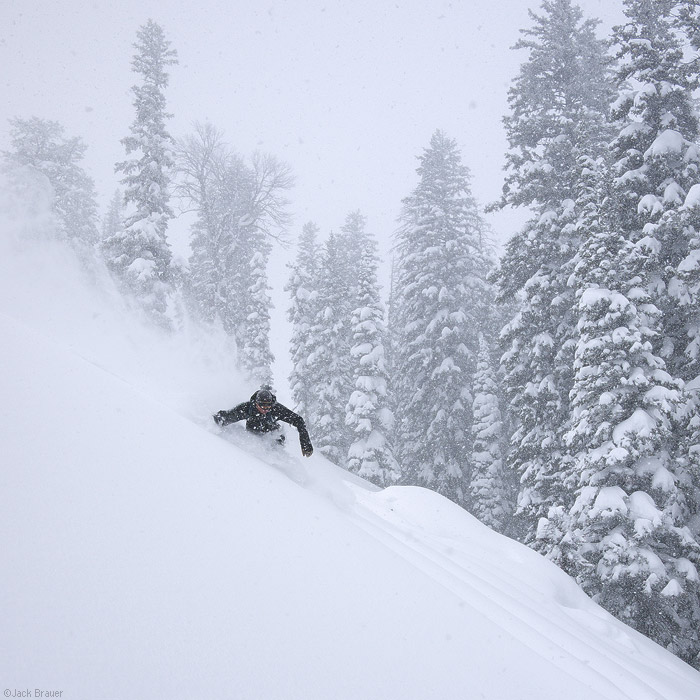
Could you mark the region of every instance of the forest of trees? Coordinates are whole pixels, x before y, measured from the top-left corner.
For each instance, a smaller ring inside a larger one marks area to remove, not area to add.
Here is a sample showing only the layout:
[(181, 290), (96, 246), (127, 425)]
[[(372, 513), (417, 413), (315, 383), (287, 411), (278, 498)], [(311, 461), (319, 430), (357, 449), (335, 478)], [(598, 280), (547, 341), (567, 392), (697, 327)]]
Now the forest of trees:
[[(524, 59), (508, 93), (506, 168), (502, 196), (491, 208), (522, 207), (529, 213), (527, 223), (511, 236), (500, 259), (490, 241), (483, 209), (472, 195), (470, 170), (454, 138), (438, 129), (419, 154), (414, 188), (404, 197), (391, 261), (380, 259), (375, 233), (361, 211), (339, 212), (339, 230), (323, 232), (311, 221), (295, 232), (289, 217), (288, 193), (293, 183), (291, 167), (268, 154), (239, 155), (220, 130), (205, 122), (177, 140), (168, 132), (167, 85), (178, 56), (161, 26), (151, 20), (138, 30), (132, 62), (134, 119), (122, 141), (127, 159), (114, 165), (122, 186), (100, 218), (94, 184), (81, 165), (86, 146), (79, 137), (68, 137), (59, 123), (33, 117), (12, 119), (10, 144), (1, 161), (8, 182), (19, 188), (30, 177), (43, 177), (51, 184), (57, 235), (73, 246), (88, 270), (103, 265), (137, 310), (167, 333), (176, 333), (185, 323), (222, 329), (250, 382), (273, 382), (269, 256), (293, 232), (298, 240), (287, 283), (291, 345), (293, 372), (288, 380), (296, 408), (306, 419), (315, 447), (332, 461), (379, 485), (417, 485), (439, 491), (497, 531), (523, 542), (560, 566), (606, 609), (700, 670), (700, 127), (694, 98), (700, 83), (700, 4), (691, 0), (624, 0), (626, 21), (605, 38), (572, 0), (543, 0), (515, 47)], [(193, 215), (188, 262), (175, 263), (167, 237), (175, 199)], [(391, 288), (380, 288), (380, 269), (391, 266)]]

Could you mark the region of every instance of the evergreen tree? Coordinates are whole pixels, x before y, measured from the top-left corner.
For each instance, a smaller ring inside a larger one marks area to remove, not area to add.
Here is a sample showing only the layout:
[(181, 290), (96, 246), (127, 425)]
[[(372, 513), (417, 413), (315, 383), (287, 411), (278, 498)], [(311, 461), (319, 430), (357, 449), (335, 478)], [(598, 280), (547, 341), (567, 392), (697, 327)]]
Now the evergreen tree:
[(394, 368), (395, 364), (394, 359), (398, 343), (399, 331), (397, 315), (396, 290), (396, 279), (397, 273), (396, 264), (396, 260), (393, 256), (391, 261), (390, 282), (390, 286), (387, 305), (387, 331), (386, 354), (386, 363), (390, 377), (394, 376)]
[(310, 421), (321, 451), (337, 464), (345, 466), (348, 450), (355, 437), (346, 422), (345, 407), (355, 389), (354, 361), (352, 356), (353, 336), (352, 313), (361, 303), (358, 264), (368, 244), (365, 218), (357, 211), (347, 216), (340, 234), (332, 233), (326, 242), (317, 272), (311, 276), (311, 264), (307, 264), (307, 283), (313, 285), (307, 307), (310, 320), (306, 324), (308, 335), (304, 342), (305, 357), (295, 368), (296, 373), (303, 371), (306, 378), (304, 382), (313, 402)]
[(473, 437), (471, 459), (472, 468), (470, 488), (471, 495), (472, 513), (484, 523), (497, 531), (503, 531), (512, 508), (508, 500), (508, 487), (504, 471), (503, 448), (503, 426), (499, 404), (498, 387), (488, 345), (482, 333), (480, 337), (478, 361), (474, 382), (473, 422), (472, 433)]
[(275, 359), (270, 346), (270, 312), (272, 305), (267, 274), (267, 265), (272, 246), (266, 240), (264, 245), (258, 240), (257, 250), (251, 251), (247, 268), (248, 283), (244, 318), (239, 327), (238, 340), (239, 354), (239, 364), (251, 379), (260, 384), (270, 384), (272, 380), (272, 365)]
[(479, 331), (486, 317), (491, 289), (484, 279), (491, 265), (482, 246), (484, 227), (470, 190), (468, 169), (463, 165), (455, 142), (438, 130), (420, 158), (418, 187), (403, 203), (402, 226), (397, 235), (396, 322), (398, 336), (395, 358), (397, 428), (395, 446), (405, 482), (427, 486), (464, 505), (468, 496), (468, 443), (471, 424), (472, 380), (476, 367)]
[(625, 2), (629, 22), (616, 29), (619, 94), (614, 106), (614, 117), (620, 121), (620, 130), (614, 142), (616, 185), (614, 195), (618, 225), (629, 239), (640, 243), (648, 253), (647, 267), (650, 277), (650, 293), (662, 313), (663, 329), (658, 338), (656, 349), (674, 375), (687, 379), (687, 337), (692, 320), (688, 317), (689, 305), (684, 303), (685, 288), (678, 270), (691, 249), (697, 215), (684, 205), (687, 194), (700, 177), (700, 151), (697, 145), (699, 130), (692, 94), (700, 83), (697, 70), (690, 70), (697, 63), (684, 61), (683, 38), (675, 28), (677, 8), (684, 5), (676, 0), (662, 0), (658, 2)]
[(114, 236), (123, 230), (123, 195), (120, 190), (116, 190), (110, 202), (107, 212), (102, 221), (101, 236), (101, 241), (105, 241)]
[[(348, 298), (347, 310), (350, 314), (354, 309), (359, 298), (359, 283), (357, 267), (362, 256), (366, 251), (369, 238), (366, 228), (367, 218), (357, 209), (347, 215), (339, 237), (341, 246), (343, 282), (347, 290)], [(348, 330), (348, 339), (353, 335)]]
[(165, 111), (166, 103), (164, 91), (170, 81), (166, 68), (177, 62), (176, 53), (159, 25), (150, 20), (138, 30), (132, 67), (141, 78), (141, 83), (133, 87), (136, 116), (131, 128), (131, 134), (122, 140), (128, 155), (135, 154), (131, 159), (117, 164), (116, 171), (123, 173), (122, 183), (125, 189), (125, 203), (131, 206), (122, 231), (116, 234), (104, 243), (106, 262), (125, 288), (137, 296), (153, 319), (165, 326), (169, 325), (166, 313), (171, 254), (166, 234), (169, 220), (174, 216), (169, 205), (169, 191), (174, 164), (172, 139), (166, 128), (166, 122), (170, 115)]
[(688, 509), (687, 523), (696, 541), (700, 541), (700, 183), (691, 187), (685, 200), (685, 206), (678, 210), (676, 230), (683, 233), (687, 241), (687, 250), (684, 257), (678, 265), (669, 285), (669, 291), (680, 307), (678, 315), (681, 319), (687, 336), (685, 343), (681, 343), (676, 354), (678, 369), (684, 383), (675, 429), (678, 446), (676, 456), (682, 469), (687, 473), (685, 489)]
[(586, 158), (595, 158), (606, 149), (606, 114), (611, 92), (605, 43), (595, 37), (596, 21), (584, 20), (580, 9), (568, 0), (544, 0), (541, 15), (529, 13), (534, 25), (522, 32), (524, 36), (514, 47), (530, 52), (509, 94), (511, 113), (505, 120), (510, 149), (507, 155), (507, 175), (501, 205), (528, 206), (534, 215), (522, 231), (510, 241), (497, 274), (501, 299), (519, 299), (517, 313), (503, 329), (504, 390), (513, 429), (507, 467), (516, 472), (521, 482), (513, 534), (546, 553), (549, 545), (536, 539), (537, 524), (553, 507), (569, 498), (559, 477), (565, 457), (561, 448), (569, 411), (569, 393), (573, 381), (571, 370), (576, 320), (573, 293), (567, 282), (580, 241), (576, 222), (579, 215), (582, 171)]
[(348, 383), (352, 374), (348, 338), (350, 316), (348, 310), (347, 269), (341, 237), (331, 232), (324, 247), (319, 278), (319, 300), (316, 317), (313, 324), (313, 347), (307, 361), (313, 372), (318, 409), (313, 427), (315, 443), (323, 454), (336, 464), (343, 465), (349, 448), (349, 432), (346, 426), (344, 408), (349, 398)]
[(675, 426), (682, 382), (676, 375), (683, 364), (677, 349), (687, 328), (682, 307), (672, 298), (679, 290), (677, 270), (688, 248), (689, 216), (683, 205), (697, 169), (697, 124), (690, 105), (693, 86), (680, 66), (682, 51), (673, 16), (678, 3), (626, 0), (627, 24), (617, 28), (620, 94), (613, 108), (620, 130), (614, 141), (610, 189), (601, 199), (600, 216), (587, 222), (588, 236), (581, 249), (574, 278), (579, 310), (572, 425), (567, 440), (573, 454), (578, 484), (562, 547), (571, 569), (586, 591), (614, 614), (691, 663), (700, 662), (700, 604), (697, 567), (700, 563), (700, 548), (689, 527), (693, 514), (696, 483), (677, 441), (680, 435)]
[(388, 406), (388, 375), (385, 363), (385, 343), (384, 308), (380, 298), (377, 276), (378, 261), (375, 241), (364, 231), (364, 218), (356, 212), (348, 221), (357, 237), (356, 244), (360, 251), (359, 257), (355, 259), (354, 272), (357, 288), (357, 306), (352, 313), (350, 327), (352, 334), (352, 347), (350, 351), (354, 383), (346, 409), (346, 423), (351, 431), (351, 443), (348, 453), (348, 469), (380, 486), (385, 486), (398, 479), (399, 473), (389, 440), (394, 424), (393, 414)]
[[(347, 372), (339, 379), (345, 399), (343, 407), (355, 389), (355, 361), (352, 357), (352, 349), (356, 343), (353, 336), (355, 331), (352, 320), (353, 313), (363, 302), (362, 297), (364, 293), (360, 288), (360, 280), (359, 267), (368, 247), (372, 248), (372, 239), (366, 229), (367, 219), (358, 209), (347, 215), (338, 235), (339, 264), (340, 284), (344, 290), (342, 309), (338, 309), (344, 320), (342, 328), (344, 335), (338, 346), (343, 348), (343, 352), (347, 358)], [(347, 430), (347, 440), (352, 441), (351, 431)]]
[[(677, 231), (682, 231), (686, 247), (683, 251), (683, 256), (669, 285), (669, 292), (681, 308), (680, 315), (687, 334), (687, 344), (680, 343), (676, 357), (683, 351), (684, 358), (678, 362), (680, 374), (685, 381), (677, 427), (684, 448), (678, 459), (684, 460), (691, 475), (695, 490), (689, 526), (696, 540), (700, 540), (700, 486), (700, 432), (700, 184), (692, 184), (687, 192), (683, 206), (676, 209), (677, 220), (672, 224)], [(677, 26), (692, 47), (690, 61), (686, 52), (683, 64), (688, 87), (696, 85), (700, 71), (700, 5), (694, 0), (684, 0), (679, 3)], [(687, 163), (687, 174), (698, 171), (697, 150), (688, 145), (684, 158)], [(689, 95), (684, 90), (684, 100)], [(683, 139), (688, 140), (689, 133)]]
[(678, 397), (677, 387), (653, 349), (659, 315), (645, 288), (643, 249), (604, 226), (590, 235), (581, 251), (576, 269), (578, 298), (581, 315), (576, 353), (572, 427), (566, 438), (574, 456), (578, 482), (562, 551), (568, 556), (567, 569), (574, 574), (584, 589), (615, 615), (688, 660), (698, 651), (698, 597), (697, 570), (699, 549), (684, 524), (685, 506), (681, 479), (672, 456), (673, 444), (672, 420)]
[(288, 319), (292, 326), (291, 348), (292, 370), (289, 380), (297, 411), (303, 416), (310, 427), (316, 426), (318, 420), (317, 391), (315, 368), (310, 362), (310, 358), (314, 357), (314, 342), (316, 338), (316, 325), (318, 321), (318, 307), (323, 297), (319, 282), (321, 249), (317, 239), (319, 229), (312, 221), (304, 226), (299, 239), (296, 261), (291, 266), (291, 275), (285, 289), (291, 296), (291, 305), (288, 310)]
[(626, 12), (630, 21), (615, 31), (618, 50), (620, 92), (615, 113), (621, 120), (621, 130), (615, 143), (617, 186), (615, 199), (619, 224), (627, 237), (643, 247), (645, 258), (645, 269), (649, 276), (648, 291), (661, 313), (654, 349), (664, 360), (670, 373), (684, 382), (674, 430), (674, 471), (678, 486), (683, 492), (682, 522), (690, 527), (696, 541), (700, 541), (700, 422), (698, 418), (700, 361), (698, 353), (700, 268), (698, 250), (700, 246), (700, 212), (698, 208), (700, 169), (699, 128), (693, 96), (700, 83), (700, 42), (697, 21), (700, 10), (695, 2), (669, 2), (656, 3), (627, 2)]
[(64, 128), (57, 122), (33, 117), (28, 119), (12, 119), (10, 135), (12, 150), (2, 153), (6, 168), (29, 167), (47, 178), (53, 190), (52, 209), (56, 218), (58, 237), (71, 242), (83, 259), (91, 258), (98, 239), (97, 212), (94, 184), (81, 165), (87, 147), (79, 137), (68, 138), (64, 137)]

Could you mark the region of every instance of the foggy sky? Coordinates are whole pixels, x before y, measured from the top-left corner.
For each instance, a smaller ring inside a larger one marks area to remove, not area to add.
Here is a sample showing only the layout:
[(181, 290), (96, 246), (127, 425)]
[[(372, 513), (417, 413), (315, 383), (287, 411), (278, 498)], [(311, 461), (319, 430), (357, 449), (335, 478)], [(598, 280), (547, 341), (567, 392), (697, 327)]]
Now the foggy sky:
[[(0, 7), (0, 63), (3, 67), (3, 99), (0, 105), (0, 150), (9, 147), (7, 118), (37, 116), (62, 122), (68, 136), (81, 136), (89, 147), (84, 167), (95, 178), (102, 210), (119, 184), (112, 167), (126, 156), (119, 140), (127, 135), (134, 116), (131, 88), (137, 79), (130, 66), (137, 29), (150, 18), (161, 24), (179, 55), (179, 65), (170, 68), (171, 80), (167, 93), (171, 135), (178, 137), (189, 132), (194, 121), (209, 121), (225, 132), (228, 142), (244, 156), (258, 149), (274, 154), (292, 166), (297, 182), (291, 196), (295, 235), (306, 221), (314, 219), (324, 233), (339, 228), (348, 212), (359, 208), (369, 219), (369, 227), (382, 241), (390, 239), (401, 204), (416, 183), (416, 159), (437, 127), (456, 139), (472, 172), (474, 194), (483, 205), (500, 195), (505, 139), (501, 120), (507, 109), (507, 90), (526, 54), (510, 50), (528, 21), (529, 0), (465, 0), (449, 2), (424, 0), (309, 0), (260, 2), (235, 0), (180, 1), (122, 0), (113, 6), (98, 2), (31, 0), (14, 3), (4, 1)], [(585, 15), (603, 18), (605, 30), (621, 20), (621, 0), (582, 0)], [(506, 212), (488, 217), (499, 240), (505, 240), (523, 220), (523, 214)], [(173, 223), (172, 230), (185, 240), (185, 220)]]

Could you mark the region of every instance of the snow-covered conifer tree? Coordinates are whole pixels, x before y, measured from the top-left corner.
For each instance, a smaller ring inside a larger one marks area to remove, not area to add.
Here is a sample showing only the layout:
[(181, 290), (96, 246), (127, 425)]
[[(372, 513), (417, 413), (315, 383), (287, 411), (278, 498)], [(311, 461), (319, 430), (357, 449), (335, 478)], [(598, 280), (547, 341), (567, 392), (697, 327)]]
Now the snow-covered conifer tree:
[(314, 286), (309, 310), (314, 314), (308, 325), (308, 337), (305, 342), (305, 373), (313, 402), (313, 409), (310, 413), (312, 427), (321, 451), (338, 464), (345, 466), (349, 446), (354, 440), (353, 432), (345, 421), (345, 408), (355, 388), (354, 360), (351, 352), (355, 343), (353, 339), (352, 312), (361, 304), (358, 267), (368, 236), (365, 230), (366, 220), (357, 210), (347, 216), (339, 234), (331, 233), (324, 246), (317, 273), (307, 281)]
[(291, 275), (285, 289), (290, 294), (291, 304), (288, 310), (288, 319), (292, 325), (292, 333), (290, 350), (293, 368), (289, 380), (296, 409), (304, 417), (307, 424), (312, 427), (316, 425), (318, 412), (317, 403), (318, 397), (315, 370), (309, 359), (314, 356), (314, 346), (316, 326), (318, 319), (318, 305), (322, 298), (319, 282), (321, 248), (318, 239), (318, 227), (311, 221), (304, 226), (299, 239), (297, 256), (291, 267)]
[(567, 566), (584, 588), (612, 613), (688, 660), (690, 650), (698, 651), (698, 594), (697, 567), (700, 550), (684, 522), (687, 511), (682, 482), (673, 453), (672, 421), (678, 398), (678, 389), (653, 348), (660, 315), (646, 291), (643, 249), (604, 226), (584, 242), (576, 269), (578, 302), (580, 307), (579, 336), (576, 352), (572, 426), (566, 438), (573, 454), (578, 482), (563, 552), (574, 551)]
[(530, 13), (533, 24), (514, 47), (530, 52), (508, 95), (512, 113), (504, 120), (510, 145), (502, 205), (529, 207), (534, 215), (521, 232), (510, 241), (498, 272), (501, 299), (519, 299), (516, 314), (502, 332), (505, 398), (514, 430), (508, 457), (508, 468), (518, 473), (521, 483), (513, 534), (546, 553), (547, 545), (536, 540), (537, 521), (568, 496), (558, 477), (562, 464), (562, 438), (569, 412), (568, 397), (572, 381), (571, 371), (575, 318), (573, 293), (567, 283), (580, 235), (576, 227), (582, 158), (595, 158), (606, 149), (606, 115), (612, 91), (605, 43), (595, 37), (596, 21), (584, 20), (580, 9), (568, 0), (544, 0), (541, 14)]
[[(680, 342), (675, 351), (677, 372), (685, 382), (677, 424), (683, 446), (678, 456), (686, 464), (695, 485), (695, 493), (689, 525), (696, 539), (700, 540), (700, 449), (700, 182), (695, 182), (686, 193), (684, 204), (676, 209), (675, 220), (671, 225), (678, 232), (682, 231), (683, 250), (682, 257), (669, 284), (669, 293), (679, 306), (680, 324), (687, 334), (686, 342)], [(677, 26), (688, 39), (693, 51), (689, 61), (687, 54), (684, 62), (689, 85), (696, 85), (700, 71), (700, 4), (691, 0), (680, 2)], [(685, 152), (686, 174), (694, 172), (699, 181), (697, 158), (699, 151), (691, 145), (683, 144), (688, 146)]]
[(482, 333), (480, 340), (477, 368), (474, 378), (473, 393), (474, 397), (473, 406), (472, 447), (471, 460), (472, 467), (470, 488), (471, 496), (471, 512), (485, 524), (498, 531), (503, 531), (513, 506), (508, 501), (509, 490), (504, 469), (503, 450), (503, 426), (500, 409), (496, 374), (492, 364), (490, 349)]
[(12, 119), (10, 134), (12, 150), (3, 153), (4, 168), (30, 167), (47, 178), (53, 190), (52, 209), (56, 217), (57, 233), (62, 239), (70, 241), (85, 262), (94, 254), (94, 246), (98, 243), (97, 210), (94, 184), (81, 165), (87, 147), (79, 137), (68, 138), (64, 137), (64, 129), (58, 122), (33, 117), (28, 119)]
[(123, 230), (104, 242), (105, 258), (109, 267), (128, 291), (135, 294), (151, 317), (161, 325), (169, 326), (166, 314), (171, 253), (166, 234), (169, 220), (174, 216), (169, 205), (170, 194), (169, 190), (174, 167), (173, 141), (165, 125), (170, 116), (166, 111), (165, 89), (170, 81), (166, 68), (177, 62), (176, 51), (172, 49), (160, 25), (150, 20), (138, 30), (132, 67), (142, 81), (133, 87), (136, 116), (131, 128), (131, 134), (121, 140), (128, 155), (135, 154), (132, 158), (116, 165), (116, 171), (123, 174), (125, 204), (130, 205)]
[[(339, 235), (342, 256), (343, 260), (342, 271), (344, 278), (344, 284), (347, 290), (348, 298), (348, 311), (352, 312), (356, 306), (356, 302), (359, 298), (359, 283), (357, 271), (357, 266), (361, 257), (365, 251), (368, 238), (366, 227), (367, 222), (366, 218), (358, 209), (347, 215)], [(353, 334), (348, 331), (348, 339)]]
[(683, 522), (691, 528), (696, 541), (700, 541), (700, 423), (698, 417), (700, 380), (699, 334), (700, 244), (700, 209), (698, 205), (700, 170), (699, 127), (694, 95), (700, 83), (700, 35), (697, 22), (700, 12), (695, 2), (640, 3), (628, 2), (626, 12), (630, 21), (615, 31), (618, 50), (620, 91), (614, 114), (623, 121), (616, 144), (618, 185), (615, 200), (619, 219), (628, 237), (643, 247), (649, 279), (649, 293), (662, 314), (654, 349), (664, 360), (670, 373), (684, 383), (674, 433), (675, 472), (678, 486), (683, 492)]
[(697, 144), (699, 132), (693, 94), (699, 83), (696, 61), (684, 61), (684, 37), (677, 31), (675, 16), (679, 6), (686, 4), (675, 0), (665, 0), (655, 3), (645, 0), (630, 0), (625, 3), (629, 21), (616, 29), (619, 93), (612, 112), (621, 127), (614, 143), (616, 184), (614, 198), (619, 224), (629, 239), (640, 242), (649, 255), (650, 291), (662, 314), (663, 332), (659, 335), (656, 349), (674, 375), (689, 378), (685, 373), (688, 330), (687, 305), (677, 302), (685, 295), (684, 286), (678, 278), (679, 266), (688, 254), (697, 216), (685, 203), (689, 191), (700, 179), (700, 151)]
[(678, 449), (678, 431), (674, 429), (683, 381), (669, 373), (679, 366), (675, 349), (682, 336), (677, 304), (672, 303), (673, 279), (687, 242), (687, 232), (679, 223), (687, 216), (682, 210), (691, 181), (697, 176), (697, 123), (690, 107), (690, 88), (680, 68), (681, 46), (674, 30), (674, 2), (626, 1), (627, 24), (617, 28), (620, 92), (614, 111), (620, 130), (612, 145), (614, 162), (598, 220), (590, 220), (573, 277), (579, 312), (571, 429), (566, 437), (574, 458), (578, 484), (562, 552), (569, 552), (569, 567), (585, 589), (614, 614), (686, 660), (697, 664), (700, 650), (700, 603), (698, 583), (700, 547), (689, 526), (694, 507), (693, 475)]
[(478, 349), (478, 334), (484, 324), (490, 300), (490, 287), (485, 279), (491, 265), (483, 245), (484, 225), (471, 193), (468, 169), (463, 165), (455, 142), (438, 130), (419, 160), (419, 183), (412, 194), (403, 201), (402, 226), (397, 235), (397, 270), (395, 292), (397, 341), (394, 359), (394, 380), (397, 424), (395, 447), (405, 482), (428, 486), (459, 503), (465, 503), (468, 498), (472, 387)]
[(385, 363), (385, 312), (380, 297), (377, 275), (378, 260), (376, 250), (376, 243), (364, 229), (364, 217), (361, 227), (354, 232), (357, 237), (356, 244), (360, 251), (359, 257), (354, 260), (354, 272), (357, 288), (357, 306), (352, 312), (350, 327), (352, 335), (352, 346), (350, 351), (354, 383), (346, 409), (346, 423), (351, 431), (351, 443), (348, 453), (347, 468), (378, 485), (385, 486), (398, 479), (399, 473), (389, 440), (394, 426), (393, 414), (389, 406), (387, 369)]
[(391, 263), (390, 279), (389, 283), (390, 287), (388, 296), (387, 307), (387, 338), (385, 352), (387, 368), (390, 376), (393, 376), (394, 356), (397, 345), (397, 339), (399, 335), (398, 322), (396, 315), (397, 310), (396, 301), (396, 260), (392, 256)]
[(349, 337), (350, 315), (348, 307), (350, 301), (348, 297), (345, 253), (340, 236), (332, 232), (326, 241), (321, 259), (321, 269), (319, 277), (319, 298), (312, 330), (313, 335), (311, 352), (307, 362), (312, 369), (318, 398), (315, 422), (312, 426), (315, 443), (323, 454), (336, 464), (344, 465), (349, 445), (349, 432), (345, 422), (345, 408), (349, 395), (349, 379), (352, 375), (350, 356)]
[(116, 190), (110, 202), (106, 215), (102, 218), (101, 240), (104, 241), (118, 234), (123, 228), (123, 195), (120, 190)]
[(267, 272), (267, 265), (272, 245), (267, 241), (257, 240), (256, 250), (251, 252), (247, 267), (248, 285), (245, 297), (245, 315), (239, 327), (239, 364), (251, 379), (260, 384), (270, 384), (272, 380), (272, 366), (274, 359), (270, 344), (270, 312), (272, 308)]

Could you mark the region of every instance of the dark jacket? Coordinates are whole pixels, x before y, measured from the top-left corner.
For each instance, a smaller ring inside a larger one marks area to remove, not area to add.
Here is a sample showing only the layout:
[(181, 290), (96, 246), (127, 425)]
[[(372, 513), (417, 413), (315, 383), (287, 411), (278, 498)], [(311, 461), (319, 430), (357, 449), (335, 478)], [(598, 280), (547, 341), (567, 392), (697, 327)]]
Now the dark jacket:
[(242, 403), (227, 411), (223, 410), (214, 415), (215, 422), (222, 426), (245, 420), (247, 430), (256, 433), (266, 433), (280, 429), (279, 421), (287, 422), (298, 430), (302, 454), (309, 456), (314, 450), (304, 421), (302, 417), (276, 401), (268, 413), (262, 413), (257, 409), (255, 401), (256, 394), (252, 395), (249, 401)]

